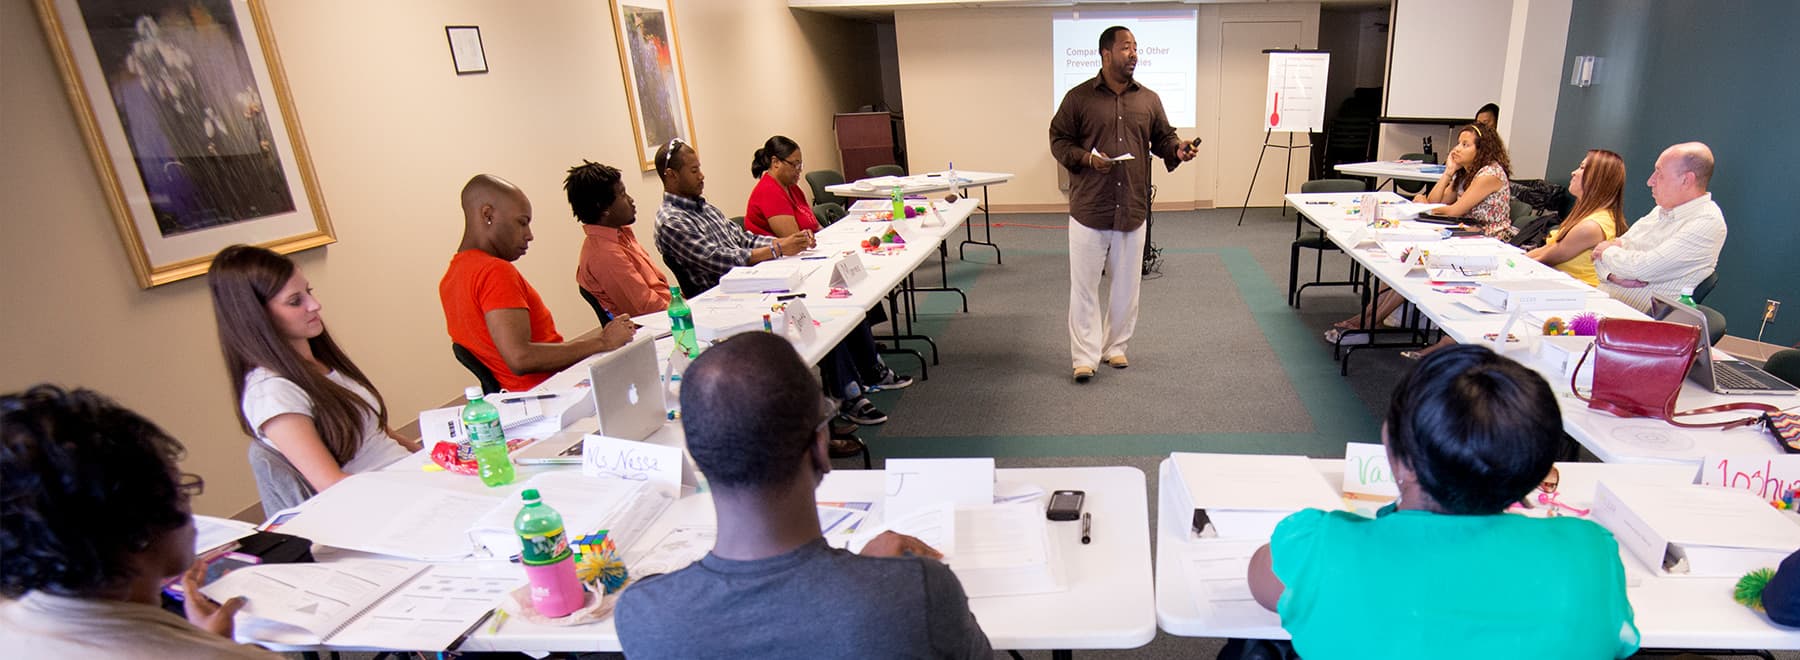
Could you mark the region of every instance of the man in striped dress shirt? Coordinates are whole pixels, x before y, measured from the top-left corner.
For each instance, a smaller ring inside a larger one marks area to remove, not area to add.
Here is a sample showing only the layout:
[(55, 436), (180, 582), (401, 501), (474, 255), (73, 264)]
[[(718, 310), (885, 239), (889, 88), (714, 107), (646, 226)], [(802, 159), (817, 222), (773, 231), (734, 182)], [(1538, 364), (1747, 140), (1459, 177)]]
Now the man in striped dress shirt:
[(1647, 183), (1657, 207), (1635, 223), (1621, 237), (1600, 243), (1591, 251), (1603, 292), (1642, 311), (1648, 311), (1653, 292), (1674, 297), (1691, 290), (1714, 271), (1728, 232), (1723, 215), (1707, 190), (1715, 161), (1709, 147), (1696, 141), (1671, 146), (1662, 152)]

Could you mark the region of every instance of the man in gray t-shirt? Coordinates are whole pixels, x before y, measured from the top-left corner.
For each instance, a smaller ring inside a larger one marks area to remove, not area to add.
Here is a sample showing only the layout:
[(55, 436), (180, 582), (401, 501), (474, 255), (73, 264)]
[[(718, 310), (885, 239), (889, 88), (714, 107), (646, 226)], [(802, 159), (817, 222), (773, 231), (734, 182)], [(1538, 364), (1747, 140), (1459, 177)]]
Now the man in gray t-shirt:
[(688, 449), (711, 486), (718, 524), (716, 546), (701, 562), (667, 575), (640, 577), (623, 593), (614, 617), (624, 651), (631, 659), (744, 657), (987, 658), (993, 652), (969, 608), (963, 588), (933, 549), (912, 537), (887, 532), (870, 542), (859, 555), (827, 547), (819, 528), (814, 490), (830, 468), (827, 425), (836, 407), (821, 399), (819, 382), (785, 339), (766, 333), (743, 333), (707, 350), (684, 372), (681, 402)]

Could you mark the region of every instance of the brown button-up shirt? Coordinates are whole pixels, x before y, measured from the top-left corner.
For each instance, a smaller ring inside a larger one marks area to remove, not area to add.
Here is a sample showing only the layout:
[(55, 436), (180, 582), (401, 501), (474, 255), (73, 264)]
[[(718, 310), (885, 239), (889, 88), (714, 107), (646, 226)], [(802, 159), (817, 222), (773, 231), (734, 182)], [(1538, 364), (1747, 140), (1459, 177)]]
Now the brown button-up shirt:
[[(1151, 168), (1149, 154), (1160, 156), (1171, 171), (1180, 162), (1177, 153), (1182, 141), (1168, 121), (1158, 94), (1133, 81), (1120, 94), (1115, 94), (1099, 75), (1068, 90), (1049, 127), (1052, 154), (1070, 173), (1070, 216), (1086, 227), (1103, 230), (1132, 231), (1142, 226), (1148, 215)], [(1088, 166), (1087, 155), (1095, 149), (1109, 157), (1132, 153), (1136, 159), (1115, 163), (1109, 172), (1101, 172)]]

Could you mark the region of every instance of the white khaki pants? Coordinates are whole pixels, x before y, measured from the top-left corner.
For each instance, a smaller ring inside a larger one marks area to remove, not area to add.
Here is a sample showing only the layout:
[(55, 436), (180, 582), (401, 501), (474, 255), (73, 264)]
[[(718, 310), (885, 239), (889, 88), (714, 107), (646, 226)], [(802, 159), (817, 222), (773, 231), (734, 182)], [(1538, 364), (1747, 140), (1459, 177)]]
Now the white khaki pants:
[[(1070, 293), (1069, 322), (1073, 367), (1096, 367), (1101, 358), (1124, 354), (1135, 327), (1139, 305), (1140, 273), (1145, 242), (1144, 226), (1132, 231), (1097, 230), (1082, 225), (1071, 216), (1069, 221)], [(1101, 310), (1099, 293), (1103, 270), (1111, 278), (1107, 308)]]

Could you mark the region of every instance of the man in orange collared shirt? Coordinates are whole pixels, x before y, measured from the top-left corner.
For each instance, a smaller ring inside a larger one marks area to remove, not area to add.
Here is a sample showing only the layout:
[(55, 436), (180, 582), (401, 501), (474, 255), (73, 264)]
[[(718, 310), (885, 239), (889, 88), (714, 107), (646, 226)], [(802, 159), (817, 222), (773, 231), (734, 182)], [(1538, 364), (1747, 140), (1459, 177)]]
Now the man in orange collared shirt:
[(563, 185), (571, 207), (585, 234), (576, 271), (577, 284), (592, 295), (609, 314), (641, 316), (666, 310), (671, 299), (667, 278), (651, 261), (629, 226), (635, 222), (636, 210), (634, 200), (625, 189), (620, 171), (612, 167), (583, 160), (583, 164), (569, 169)]
[(630, 341), (636, 329), (627, 316), (618, 316), (596, 336), (564, 342), (540, 296), (512, 263), (524, 255), (533, 236), (529, 226), (532, 218), (530, 201), (519, 188), (499, 177), (478, 174), (464, 186), (461, 198), (465, 226), (462, 241), (439, 285), (449, 335), (490, 369), (503, 388), (514, 392), (532, 389), (553, 374), (592, 355), (621, 347)]

